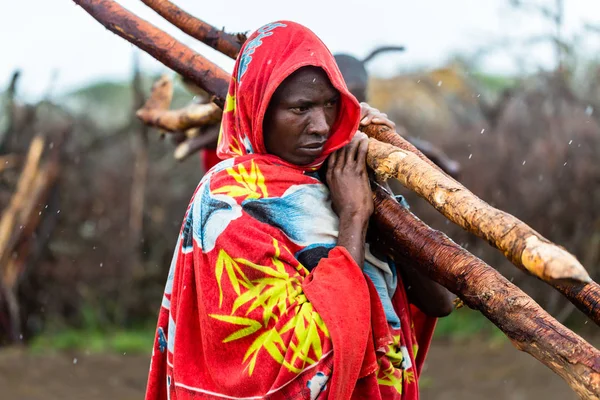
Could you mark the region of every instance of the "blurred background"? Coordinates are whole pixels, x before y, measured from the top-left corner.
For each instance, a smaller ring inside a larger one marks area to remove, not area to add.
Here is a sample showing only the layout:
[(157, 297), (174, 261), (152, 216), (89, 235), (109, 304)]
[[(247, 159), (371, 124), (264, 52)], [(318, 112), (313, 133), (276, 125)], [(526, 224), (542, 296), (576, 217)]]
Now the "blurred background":
[[(142, 125), (134, 115), (150, 93), (151, 84), (163, 73), (172, 75), (175, 83), (173, 109), (187, 104), (195, 98), (176, 75), (122, 39), (110, 33), (71, 0), (28, 0), (6, 4), (0, 18), (0, 239), (0, 385), (3, 399), (143, 399), (157, 314), (176, 237), (189, 199), (204, 172), (199, 153), (177, 162), (172, 138)], [(403, 45), (406, 51), (382, 53), (365, 64), (370, 76), (367, 102), (387, 113), (409, 136), (430, 142), (461, 166), (460, 181), (482, 199), (522, 220), (548, 238), (575, 254), (596, 281), (600, 272), (600, 5), (596, 0), (495, 0), (330, 2), (306, 0), (298, 4), (271, 0), (261, 2), (176, 0), (178, 6), (227, 32), (247, 32), (276, 19), (291, 19), (312, 28), (334, 53), (346, 53), (362, 59), (380, 46)], [(461, 309), (440, 321), (421, 382), (424, 399), (575, 399), (565, 383), (530, 356), (517, 351), (497, 328), (475, 311)], [(560, 321), (598, 346), (600, 337), (595, 326), (553, 289), (515, 269), (498, 251), (444, 219), (429, 205), (407, 192), (412, 212), (506, 275)], [(121, 0), (121, 4), (231, 72), (233, 61), (178, 31), (137, 0)]]

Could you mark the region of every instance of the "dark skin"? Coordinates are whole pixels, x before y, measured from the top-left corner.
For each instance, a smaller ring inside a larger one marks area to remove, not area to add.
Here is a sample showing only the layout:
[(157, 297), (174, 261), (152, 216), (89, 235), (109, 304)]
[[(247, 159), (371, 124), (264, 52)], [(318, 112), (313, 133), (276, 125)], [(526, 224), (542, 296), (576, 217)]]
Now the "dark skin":
[[(339, 94), (322, 69), (315, 67), (303, 67), (287, 78), (278, 88), (271, 99), (263, 124), (264, 144), (267, 152), (295, 165), (309, 165), (321, 156), (325, 143), (331, 134), (331, 130), (337, 118)], [(357, 132), (351, 142), (343, 148), (331, 154), (327, 162), (326, 180), (330, 190), (333, 209), (339, 217), (339, 228), (338, 245), (345, 247), (359, 266), (364, 265), (364, 246), (369, 221), (374, 209), (366, 162), (368, 139), (364, 133)], [(429, 316), (446, 316), (452, 311), (451, 297), (447, 290), (418, 272), (412, 267), (401, 273), (412, 302)], [(376, 124), (385, 124), (394, 129), (395, 125), (382, 113), (361, 102), (361, 125)]]

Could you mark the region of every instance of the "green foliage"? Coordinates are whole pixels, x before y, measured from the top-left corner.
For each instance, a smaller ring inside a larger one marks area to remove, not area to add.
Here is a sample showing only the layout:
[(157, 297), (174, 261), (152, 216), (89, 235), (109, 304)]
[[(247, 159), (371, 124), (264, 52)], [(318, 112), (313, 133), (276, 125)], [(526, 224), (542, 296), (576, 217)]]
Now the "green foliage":
[(36, 337), (31, 343), (30, 347), (32, 351), (37, 352), (77, 350), (82, 351), (88, 351), (92, 353), (108, 352), (125, 353), (136, 353), (145, 354), (151, 352), (154, 335), (154, 328), (146, 327), (128, 330), (117, 329), (108, 331), (66, 328), (63, 330), (51, 333), (49, 332)]
[(501, 92), (506, 89), (513, 87), (517, 84), (517, 79), (514, 77), (508, 76), (487, 74), (479, 72), (475, 72), (471, 74), (474, 79), (486, 89), (493, 93), (497, 93)]
[(494, 341), (498, 340), (502, 340), (506, 338), (502, 332), (479, 312), (465, 307), (454, 311), (447, 317), (439, 319), (437, 325), (435, 332), (435, 338), (466, 339), (477, 335), (487, 337)]
[(31, 349), (36, 352), (73, 350), (88, 351), (94, 353), (102, 352), (133, 353), (140, 353), (145, 354), (151, 351), (154, 338), (156, 323), (154, 319), (146, 323), (128, 327), (120, 327), (106, 321), (99, 311), (89, 305), (84, 305), (80, 312), (80, 323), (76, 326), (57, 321), (49, 323), (46, 330), (32, 340), (30, 344)]

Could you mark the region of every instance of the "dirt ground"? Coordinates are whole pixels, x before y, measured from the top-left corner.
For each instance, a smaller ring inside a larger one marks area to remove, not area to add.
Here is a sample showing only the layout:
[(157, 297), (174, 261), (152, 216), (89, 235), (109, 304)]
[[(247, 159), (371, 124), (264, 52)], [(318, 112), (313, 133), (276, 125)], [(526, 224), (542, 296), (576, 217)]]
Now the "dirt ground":
[[(517, 351), (507, 342), (492, 344), (488, 341), (480, 339), (471, 339), (462, 343), (439, 341), (433, 343), (421, 381), (423, 400), (496, 400), (554, 399), (565, 400), (577, 398), (559, 377), (528, 355)], [(33, 354), (24, 350), (11, 348), (0, 351), (0, 400), (71, 400), (77, 399), (98, 400), (102, 399), (119, 400), (143, 399), (149, 362), (148, 356), (132, 355), (70, 353), (54, 354)]]

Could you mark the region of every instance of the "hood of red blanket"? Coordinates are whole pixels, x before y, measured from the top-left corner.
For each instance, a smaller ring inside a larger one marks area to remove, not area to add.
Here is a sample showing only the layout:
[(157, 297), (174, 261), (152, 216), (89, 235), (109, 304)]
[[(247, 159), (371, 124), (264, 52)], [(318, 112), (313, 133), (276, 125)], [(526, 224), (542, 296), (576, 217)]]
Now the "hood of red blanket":
[(358, 128), (360, 113), (360, 107), (357, 101), (349, 92), (332, 54), (321, 40), (309, 29), (297, 23), (289, 21), (277, 21), (261, 27), (251, 35), (243, 46), (237, 59), (232, 75), (226, 100), (217, 150), (218, 156), (223, 159), (250, 154), (267, 155), (263, 138), (263, 119), (273, 93), (284, 80), (301, 67), (308, 66), (320, 67), (326, 72), (332, 84), (340, 93), (339, 113), (321, 157), (308, 167), (315, 167), (322, 163), (329, 154), (349, 143)]

